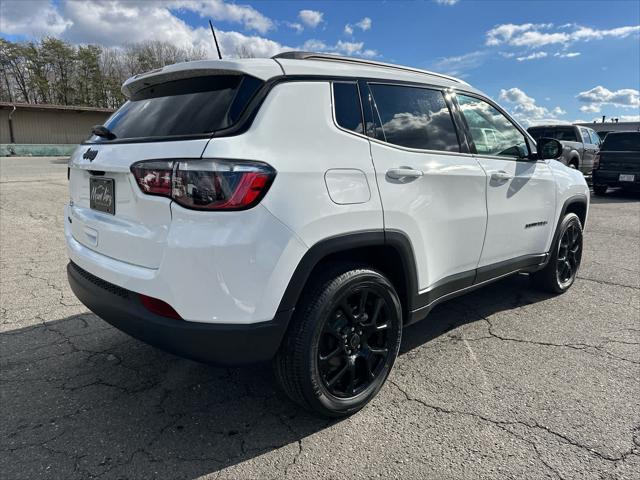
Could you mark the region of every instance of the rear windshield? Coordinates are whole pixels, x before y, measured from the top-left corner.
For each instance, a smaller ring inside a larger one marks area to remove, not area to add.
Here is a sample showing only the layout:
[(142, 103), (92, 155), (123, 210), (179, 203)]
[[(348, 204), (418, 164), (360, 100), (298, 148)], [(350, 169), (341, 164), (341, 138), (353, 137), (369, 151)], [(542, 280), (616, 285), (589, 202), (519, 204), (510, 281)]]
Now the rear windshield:
[[(236, 123), (250, 100), (263, 82), (253, 77), (245, 75), (229, 75), (225, 76), (204, 76), (178, 80), (151, 86), (141, 90), (135, 94), (103, 124), (116, 136), (115, 141), (127, 139), (198, 135), (209, 134), (215, 131), (229, 127)], [(89, 139), (93, 142), (106, 142), (106, 139), (94, 135)]]
[(601, 148), (602, 150), (613, 151), (640, 151), (640, 132), (630, 132), (628, 133), (610, 133), (606, 136), (603, 144)]
[(543, 138), (552, 138), (563, 141), (577, 141), (575, 130), (573, 127), (533, 127), (528, 129), (528, 132), (536, 139)]

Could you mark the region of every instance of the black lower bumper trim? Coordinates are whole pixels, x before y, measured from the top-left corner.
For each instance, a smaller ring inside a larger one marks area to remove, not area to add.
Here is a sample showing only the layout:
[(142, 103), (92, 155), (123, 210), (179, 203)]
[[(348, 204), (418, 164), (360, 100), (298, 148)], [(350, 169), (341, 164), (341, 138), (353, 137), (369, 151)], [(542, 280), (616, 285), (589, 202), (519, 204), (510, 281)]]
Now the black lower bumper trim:
[(202, 362), (223, 365), (237, 365), (254, 363), (268, 360), (276, 354), (293, 310), (278, 312), (272, 321), (248, 325), (226, 324), (213, 324), (172, 319), (156, 315), (145, 309), (137, 294), (100, 279), (71, 262), (67, 266), (68, 279), (71, 288), (80, 301), (98, 316), (120, 330), (140, 340), (174, 354)]

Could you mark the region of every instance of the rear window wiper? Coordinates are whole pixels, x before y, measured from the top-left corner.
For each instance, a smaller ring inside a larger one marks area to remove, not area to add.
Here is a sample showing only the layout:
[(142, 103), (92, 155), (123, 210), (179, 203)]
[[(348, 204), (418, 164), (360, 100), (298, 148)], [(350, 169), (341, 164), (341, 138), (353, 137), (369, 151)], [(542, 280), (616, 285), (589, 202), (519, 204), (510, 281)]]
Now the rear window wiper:
[(116, 135), (103, 125), (95, 125), (92, 129), (92, 134), (110, 140), (116, 139)]

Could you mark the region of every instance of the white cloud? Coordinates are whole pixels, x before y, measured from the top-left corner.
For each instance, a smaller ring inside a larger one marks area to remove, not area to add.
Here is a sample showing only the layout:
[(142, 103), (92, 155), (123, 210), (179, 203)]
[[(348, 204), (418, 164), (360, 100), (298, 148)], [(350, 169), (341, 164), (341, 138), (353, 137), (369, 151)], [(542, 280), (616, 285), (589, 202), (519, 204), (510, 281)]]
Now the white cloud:
[(301, 32), (305, 29), (304, 28), (302, 24), (297, 22), (285, 22), (286, 25), (296, 31), (296, 33), (303, 33)]
[[(208, 27), (192, 27), (179, 18), (174, 13), (176, 9), (199, 8), (204, 2), (189, 2), (182, 0), (167, 2), (159, 0), (119, 1), (104, 2), (96, 0), (86, 1), (63, 0), (58, 4), (40, 2), (47, 9), (50, 27), (48, 31), (39, 32), (32, 28), (37, 22), (42, 12), (25, 11), (24, 3), (4, 1), (2, 5), (2, 32), (31, 37), (43, 34), (54, 34), (58, 37), (73, 43), (95, 43), (110, 47), (151, 40), (167, 41), (181, 47), (193, 47), (206, 49), (210, 58), (216, 57), (214, 44)], [(268, 57), (290, 48), (264, 37), (232, 31), (216, 30), (223, 57), (232, 57), (241, 52), (258, 57)], [(262, 29), (268, 26), (252, 7), (231, 6), (235, 8), (218, 10), (216, 14), (219, 19), (223, 16), (229, 21), (241, 23), (250, 29)], [(219, 2), (207, 3), (207, 8), (219, 8)]]
[(523, 24), (501, 24), (486, 32), (486, 45), (491, 46), (504, 45), (535, 48), (553, 44), (567, 46), (573, 43), (581, 41), (600, 40), (606, 38), (624, 38), (640, 32), (640, 25), (619, 27), (611, 29), (594, 29), (574, 24), (567, 24), (554, 28), (554, 24), (540, 24), (527, 23)]
[(302, 23), (311, 28), (315, 28), (323, 21), (323, 17), (324, 13), (319, 11), (311, 10), (300, 10), (298, 16)]
[(600, 107), (598, 105), (594, 104), (590, 104), (588, 105), (584, 105), (579, 108), (581, 112), (591, 113), (595, 113), (600, 111)]
[(11, 1), (3, 1), (0, 17), (0, 32), (7, 34), (24, 35), (32, 37), (49, 36), (58, 36), (73, 24), (69, 19), (65, 19), (57, 10), (52, 1), (48, 0), (33, 0), (26, 5), (25, 2)]
[(351, 42), (339, 41), (334, 45), (328, 45), (323, 41), (316, 39), (310, 39), (305, 42), (302, 47), (303, 50), (340, 54), (370, 58), (378, 55), (378, 51), (371, 49), (364, 49), (364, 42)]
[(459, 2), (459, 0), (435, 0), (436, 3), (440, 5), (451, 6), (452, 6)]
[(354, 28), (358, 28), (364, 32), (371, 29), (372, 25), (372, 21), (370, 17), (365, 17), (358, 22), (353, 25), (349, 23), (346, 24), (344, 28), (344, 34), (351, 36), (354, 32)]
[(520, 62), (525, 61), (543, 58), (547, 57), (547, 53), (543, 51), (538, 51), (525, 56), (517, 57), (516, 60)]
[(368, 17), (364, 17), (363, 19), (356, 23), (356, 26), (362, 30), (362, 31), (366, 31), (372, 28), (372, 19)]
[(226, 3), (221, 0), (171, 0), (165, 5), (169, 8), (182, 9), (191, 11), (197, 13), (201, 17), (210, 17), (215, 20), (226, 21), (236, 23), (241, 23), (247, 29), (254, 30), (263, 34), (274, 28), (274, 22), (249, 5), (240, 5), (233, 3)]
[(573, 58), (581, 55), (581, 53), (579, 52), (565, 52), (567, 53), (560, 52), (556, 52), (554, 55), (554, 57), (563, 58)]
[(349, 55), (353, 55), (354, 54), (362, 51), (364, 44), (363, 42), (346, 42), (339, 40), (335, 47), (337, 50), (342, 51)]
[(612, 91), (600, 85), (586, 91), (580, 92), (576, 97), (579, 101), (585, 104), (579, 108), (584, 112), (599, 112), (603, 105), (608, 105), (625, 108), (640, 108), (640, 91), (633, 89), (621, 89)]
[(486, 51), (474, 51), (460, 56), (444, 57), (437, 60), (433, 65), (433, 69), (450, 75), (458, 76), (467, 71), (476, 68), (481, 65), (489, 53)]
[(514, 87), (507, 89), (501, 89), (499, 95), (499, 99), (509, 103), (513, 105), (510, 109), (513, 115), (522, 123), (526, 126), (536, 124), (552, 122), (563, 122), (558, 117), (567, 114), (564, 110), (557, 106), (551, 110), (545, 107), (537, 105), (535, 99), (529, 96), (519, 88)]
[(620, 122), (640, 122), (640, 114), (638, 115), (621, 115), (615, 118), (618, 118)]

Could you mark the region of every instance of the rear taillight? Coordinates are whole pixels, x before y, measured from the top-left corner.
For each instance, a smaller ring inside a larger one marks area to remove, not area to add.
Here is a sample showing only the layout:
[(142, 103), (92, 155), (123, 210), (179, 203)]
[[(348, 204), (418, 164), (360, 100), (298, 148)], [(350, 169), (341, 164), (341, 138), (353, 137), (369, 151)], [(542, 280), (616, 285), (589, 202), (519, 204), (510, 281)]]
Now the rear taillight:
[(167, 196), (171, 196), (173, 161), (144, 161), (135, 163), (131, 168), (137, 183), (143, 193), (155, 195)]
[(152, 161), (137, 162), (130, 168), (142, 193), (169, 197), (186, 208), (211, 211), (230, 210), (243, 210), (255, 206), (267, 192), (276, 174), (275, 170), (263, 162), (201, 159), (196, 160)]
[(597, 153), (595, 156), (594, 160), (593, 169), (594, 170), (598, 169), (600, 165), (600, 153)]

